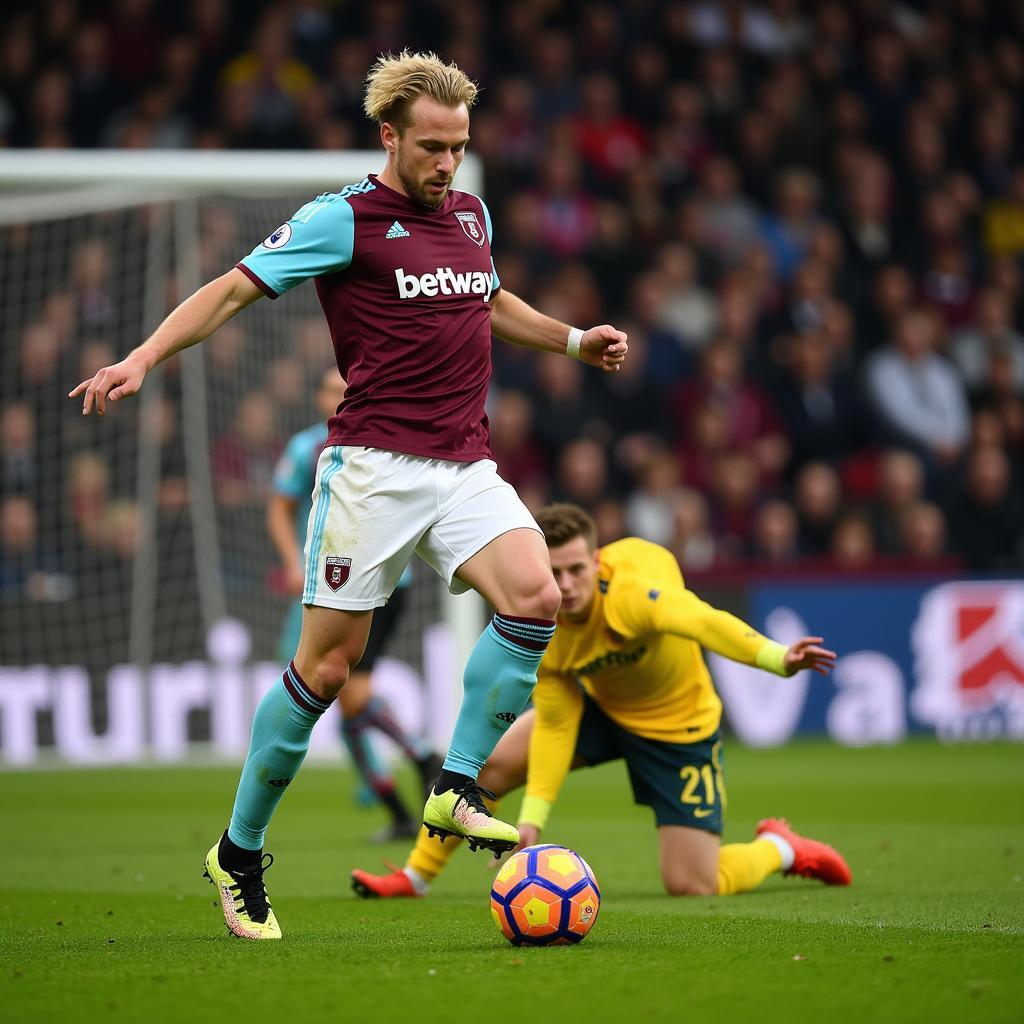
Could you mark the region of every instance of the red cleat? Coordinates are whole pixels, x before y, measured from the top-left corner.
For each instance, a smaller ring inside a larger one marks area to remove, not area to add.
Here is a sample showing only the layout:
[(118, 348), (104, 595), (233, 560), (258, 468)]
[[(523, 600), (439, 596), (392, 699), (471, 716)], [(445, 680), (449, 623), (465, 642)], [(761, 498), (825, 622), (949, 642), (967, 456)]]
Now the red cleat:
[(851, 885), (852, 874), (843, 857), (831, 846), (822, 842), (804, 837), (794, 832), (785, 818), (769, 818), (759, 822), (756, 829), (757, 836), (770, 832), (786, 840), (794, 849), (794, 863), (784, 874), (818, 879), (829, 885)]
[(352, 888), (360, 896), (364, 898), (419, 898), (420, 896), (409, 879), (401, 869), (395, 869), (390, 874), (377, 875), (357, 869), (351, 871)]

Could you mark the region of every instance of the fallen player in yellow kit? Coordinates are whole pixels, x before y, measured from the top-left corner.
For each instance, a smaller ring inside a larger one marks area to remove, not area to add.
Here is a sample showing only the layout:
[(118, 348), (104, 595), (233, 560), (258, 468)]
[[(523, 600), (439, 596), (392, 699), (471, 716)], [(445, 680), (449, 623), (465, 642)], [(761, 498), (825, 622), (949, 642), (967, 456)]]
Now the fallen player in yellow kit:
[[(803, 637), (788, 647), (767, 638), (731, 614), (711, 607), (686, 589), (676, 558), (666, 549), (639, 538), (627, 538), (597, 549), (595, 524), (582, 508), (560, 503), (544, 509), (539, 516), (562, 597), (556, 632), (541, 662), (531, 710), (523, 714), (504, 735), (481, 772), (480, 783), (498, 798), (526, 782), (518, 825), (521, 848), (537, 843), (568, 770), (624, 758), (637, 803), (652, 806), (658, 828), (662, 879), (667, 892), (674, 895), (730, 894), (752, 890), (775, 871), (819, 879), (827, 884), (848, 885), (852, 876), (842, 856), (829, 845), (797, 835), (781, 817), (762, 820), (753, 842), (720, 845), (725, 800), (719, 731), (721, 704), (702, 656), (701, 647), (785, 677), (808, 668), (825, 675), (836, 658), (819, 637)], [(429, 837), (424, 828), (404, 868), (381, 876), (354, 869), (353, 888), (364, 897), (424, 896), (458, 844)]]

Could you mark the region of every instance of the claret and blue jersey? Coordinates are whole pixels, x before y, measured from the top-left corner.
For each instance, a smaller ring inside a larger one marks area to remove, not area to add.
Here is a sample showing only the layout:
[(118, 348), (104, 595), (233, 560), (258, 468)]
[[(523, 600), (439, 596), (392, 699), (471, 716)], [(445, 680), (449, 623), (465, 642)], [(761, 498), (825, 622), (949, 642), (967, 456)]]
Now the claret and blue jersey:
[(475, 461), (490, 457), (484, 405), (491, 371), (490, 300), (500, 286), (491, 255), (491, 222), (485, 203), (475, 195), (453, 190), (437, 210), (423, 209), (373, 176), (308, 203), (236, 265), (272, 299), (312, 277), (331, 332), (339, 369), (349, 385), (341, 411), (330, 420), (326, 445), (359, 445), (454, 461)]

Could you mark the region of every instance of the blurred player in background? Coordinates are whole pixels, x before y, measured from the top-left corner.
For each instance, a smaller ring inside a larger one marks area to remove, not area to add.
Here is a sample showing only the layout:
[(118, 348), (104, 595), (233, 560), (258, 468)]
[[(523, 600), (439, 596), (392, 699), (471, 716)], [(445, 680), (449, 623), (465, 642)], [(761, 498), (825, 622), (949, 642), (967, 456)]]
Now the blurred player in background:
[[(424, 738), (408, 736), (383, 699), (371, 692), (371, 678), (375, 664), (400, 618), (411, 581), (411, 570), (407, 568), (387, 603), (376, 610), (362, 657), (337, 698), (342, 713), (341, 734), (364, 788), (390, 812), (391, 824), (372, 837), (378, 843), (417, 835), (420, 821), (412, 816), (397, 790), (393, 776), (374, 751), (369, 734), (373, 728), (390, 738), (415, 765), (425, 791), (441, 769), (441, 760)], [(301, 633), (305, 562), (303, 550), (312, 503), (317, 463), (328, 436), (327, 420), (339, 410), (347, 385), (334, 366), (323, 373), (315, 400), (323, 419), (291, 437), (276, 467), (267, 512), (269, 534), (281, 559), (286, 585), (296, 599), (286, 618), (279, 646), (280, 660), (287, 661), (297, 648)]]
[(206, 856), (206, 873), (216, 885), (228, 930), (247, 939), (278, 939), (282, 933), (265, 891), (264, 835), (281, 797), (303, 763), (314, 724), (337, 696), (366, 645), (373, 609), (385, 605), (414, 553), (424, 559), (457, 594), (473, 588), (497, 610), (465, 664), (463, 700), (446, 759), (424, 807), (423, 821), (435, 834), (467, 837), (470, 847), (504, 851), (519, 844), (517, 828), (493, 817), (475, 780), (495, 745), (528, 703), (561, 599), (539, 527), (513, 488), (500, 478), (490, 452), (485, 404), (491, 369), (492, 335), (517, 345), (574, 358), (613, 373), (627, 355), (626, 335), (607, 324), (582, 330), (541, 314), (501, 286), (491, 256), (491, 218), (481, 198), (450, 187), (468, 146), (470, 115), (478, 90), (462, 71), (429, 53), (380, 57), (368, 76), (364, 110), (377, 123), (387, 160), (383, 172), (308, 203), (232, 269), (185, 300), (144, 343), (119, 363), (102, 368), (69, 393), (84, 394), (83, 415), (137, 391), (150, 368), (205, 337), (261, 296), (276, 297), (312, 277), (332, 335), (338, 366), (349, 387), (318, 464), (315, 506), (309, 522), (302, 634), (293, 660), (257, 709), (229, 826)]
[[(626, 538), (597, 549), (595, 523), (585, 511), (571, 504), (550, 505), (538, 515), (562, 597), (556, 633), (540, 664), (533, 708), (504, 735), (480, 775), (481, 782), (500, 797), (526, 782), (519, 820), (520, 848), (537, 843), (568, 770), (624, 759), (636, 802), (652, 807), (658, 828), (662, 882), (671, 895), (731, 894), (752, 890), (775, 871), (817, 878), (829, 884), (848, 885), (852, 878), (844, 859), (828, 845), (797, 835), (781, 817), (762, 820), (752, 843), (720, 845), (725, 799), (720, 733), (721, 704), (703, 659), (700, 647), (786, 677), (808, 668), (825, 675), (836, 654), (821, 647), (822, 637), (803, 637), (787, 647), (765, 637), (732, 615), (707, 605), (686, 588), (675, 557), (664, 548), (639, 538)], [(422, 831), (404, 869), (383, 876), (353, 870), (353, 887), (361, 896), (422, 896), (456, 849), (456, 842), (442, 843)]]

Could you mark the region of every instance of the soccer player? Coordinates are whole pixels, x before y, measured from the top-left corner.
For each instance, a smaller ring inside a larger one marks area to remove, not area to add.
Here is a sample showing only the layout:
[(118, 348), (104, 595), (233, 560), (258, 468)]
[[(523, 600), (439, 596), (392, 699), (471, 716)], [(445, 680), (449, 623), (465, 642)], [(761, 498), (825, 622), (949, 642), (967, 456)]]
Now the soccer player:
[[(624, 759), (636, 802), (652, 807), (658, 829), (662, 881), (669, 894), (730, 894), (752, 890), (774, 871), (817, 878), (829, 884), (848, 885), (852, 877), (842, 857), (828, 845), (799, 836), (782, 817), (762, 820), (752, 843), (720, 845), (725, 798), (719, 730), (721, 706), (700, 651), (702, 646), (733, 659), (786, 677), (806, 668), (825, 674), (835, 658), (818, 637), (804, 637), (787, 647), (763, 636), (729, 613), (710, 607), (686, 588), (676, 560), (668, 550), (639, 538), (627, 538), (597, 549), (594, 521), (578, 506), (556, 503), (539, 514), (562, 599), (555, 635), (541, 662), (532, 711), (522, 715), (497, 746), (479, 778), (497, 797), (527, 783), (518, 822), (522, 848), (537, 843), (568, 770)], [(422, 832), (403, 870), (383, 875), (352, 871), (353, 887), (361, 896), (423, 896), (458, 844), (441, 843)]]
[(230, 930), (247, 939), (276, 939), (282, 934), (264, 887), (264, 836), (275, 807), (304, 760), (312, 727), (338, 694), (365, 647), (372, 610), (385, 604), (414, 552), (436, 570), (456, 594), (474, 588), (497, 610), (465, 664), (463, 700), (447, 756), (424, 808), (423, 821), (437, 834), (467, 837), (472, 847), (503, 851), (519, 844), (518, 830), (490, 814), (475, 779), (497, 741), (528, 703), (537, 669), (552, 634), (560, 597), (537, 523), (490, 459), (484, 402), (491, 370), (491, 334), (518, 345), (575, 358), (612, 373), (627, 355), (626, 335), (607, 324), (580, 330), (543, 315), (501, 286), (491, 258), (491, 220), (482, 199), (451, 187), (464, 155), (477, 88), (460, 69), (427, 53), (380, 57), (368, 75), (364, 109), (377, 123), (386, 158), (383, 172), (306, 204), (233, 268), (188, 298), (133, 353), (73, 388), (70, 397), (84, 393), (83, 415), (136, 392), (151, 367), (195, 343), (262, 296), (273, 298), (313, 277), (348, 391), (339, 413), (330, 419), (328, 442), (319, 460), (314, 505), (307, 533), (303, 623), (299, 645), (280, 682), (259, 703), (228, 829), (205, 858)]
[[(412, 574), (407, 567), (390, 599), (374, 614), (365, 650), (358, 665), (352, 669), (338, 700), (342, 713), (341, 734), (366, 791), (389, 811), (391, 823), (372, 838), (376, 843), (414, 837), (420, 828), (397, 791), (392, 774), (375, 753), (368, 734), (372, 728), (389, 737), (416, 766), (425, 791), (441, 769), (441, 760), (425, 739), (408, 736), (383, 699), (371, 693), (372, 671), (400, 616)], [(336, 413), (345, 395), (346, 383), (334, 366), (324, 371), (315, 399), (323, 419), (290, 438), (275, 470), (267, 512), (269, 534), (280, 557), (289, 589), (300, 599), (304, 588), (304, 545), (318, 458), (328, 438), (327, 419)], [(279, 646), (281, 660), (287, 662), (298, 646), (302, 622), (302, 603), (297, 599), (286, 617)]]

